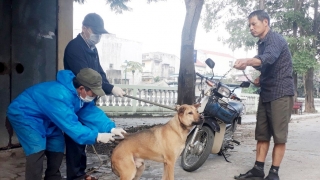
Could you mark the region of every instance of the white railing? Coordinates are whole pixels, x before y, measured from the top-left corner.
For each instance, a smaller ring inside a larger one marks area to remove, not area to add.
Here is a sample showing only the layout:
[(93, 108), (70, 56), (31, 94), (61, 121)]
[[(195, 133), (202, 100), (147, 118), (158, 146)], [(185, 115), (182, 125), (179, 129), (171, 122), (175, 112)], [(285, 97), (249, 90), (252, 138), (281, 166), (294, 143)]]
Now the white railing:
[[(170, 115), (174, 114), (174, 111), (140, 101), (131, 99), (126, 97), (121, 98), (110, 95), (102, 97), (97, 101), (97, 105), (103, 110), (110, 116), (138, 115), (150, 115), (155, 116), (166, 115)], [(174, 107), (176, 103), (178, 95), (177, 92), (177, 87), (161, 87), (157, 86), (127, 85), (116, 85), (120, 87), (129, 95), (144, 99), (150, 101), (169, 106)], [(247, 114), (255, 114), (258, 106), (259, 95), (255, 94), (249, 94), (241, 93), (241, 98), (245, 105)], [(314, 99), (315, 108), (320, 112), (320, 101), (319, 97)], [(304, 98), (298, 98), (298, 101), (304, 102)], [(303, 105), (303, 111), (304, 109), (304, 103)]]
[[(97, 101), (97, 105), (109, 115), (111, 116), (132, 115), (152, 115), (154, 116), (167, 114), (169, 115), (174, 113), (174, 111), (147, 103), (141, 101), (135, 100), (125, 97), (121, 98), (110, 95), (111, 96), (106, 96), (102, 97)], [(174, 107), (176, 103), (177, 97), (177, 87), (167, 87), (149, 86), (127, 85), (116, 85), (123, 89), (127, 94), (133, 96), (160, 104)]]

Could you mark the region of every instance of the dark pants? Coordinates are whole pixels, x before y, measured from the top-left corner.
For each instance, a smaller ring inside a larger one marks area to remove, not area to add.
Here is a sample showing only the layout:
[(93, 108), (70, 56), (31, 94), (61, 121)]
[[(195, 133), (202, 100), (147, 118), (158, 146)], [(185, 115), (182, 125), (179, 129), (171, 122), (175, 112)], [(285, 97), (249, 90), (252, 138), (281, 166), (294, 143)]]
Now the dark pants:
[(271, 137), (273, 137), (275, 143), (286, 143), (287, 141), (289, 124), (291, 117), (291, 113), (293, 105), (293, 96), (286, 96), (279, 98), (270, 102), (263, 102), (260, 96), (257, 115), (256, 129), (255, 132), (255, 139), (259, 141), (270, 141)]
[(73, 140), (67, 135), (65, 134), (66, 151), (66, 155), (67, 175), (67, 180), (73, 180), (85, 175), (86, 163), (87, 160), (85, 151), (86, 145), (81, 145), (77, 143)]
[(40, 152), (33, 154), (30, 155), (26, 157), (26, 164), (25, 179), (28, 180), (41, 180), (42, 178), (43, 168), (43, 164), (44, 156), (48, 157), (47, 158), (47, 168), (45, 172), (45, 176), (44, 180), (61, 180), (61, 176), (59, 168), (60, 168), (63, 158), (63, 153), (59, 152), (44, 151), (40, 151)]

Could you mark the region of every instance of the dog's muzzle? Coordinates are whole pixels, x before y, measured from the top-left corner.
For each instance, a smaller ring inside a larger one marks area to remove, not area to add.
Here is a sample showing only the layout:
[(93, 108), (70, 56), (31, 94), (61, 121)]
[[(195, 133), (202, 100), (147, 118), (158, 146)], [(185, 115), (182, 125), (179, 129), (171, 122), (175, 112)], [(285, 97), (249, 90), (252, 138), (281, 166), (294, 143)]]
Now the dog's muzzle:
[(204, 121), (204, 116), (201, 114), (200, 113), (199, 120), (197, 121), (192, 122), (192, 125), (199, 125), (203, 123)]

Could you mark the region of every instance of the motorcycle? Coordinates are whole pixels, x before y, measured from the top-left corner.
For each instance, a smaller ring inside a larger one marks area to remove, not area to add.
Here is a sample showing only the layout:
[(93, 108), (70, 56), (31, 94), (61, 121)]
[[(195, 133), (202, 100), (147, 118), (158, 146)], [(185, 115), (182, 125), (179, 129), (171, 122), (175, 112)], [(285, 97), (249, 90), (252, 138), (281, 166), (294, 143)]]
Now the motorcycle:
[[(186, 145), (181, 155), (181, 165), (184, 170), (191, 172), (196, 170), (203, 165), (210, 153), (215, 154), (222, 155), (228, 163), (229, 162), (225, 154), (229, 149), (233, 149), (235, 144), (240, 145), (239, 141), (232, 138), (237, 128), (237, 124), (241, 124), (241, 118), (244, 110), (244, 105), (239, 97), (233, 92), (236, 88), (232, 90), (220, 81), (213, 80), (213, 76), (210, 78), (204, 76), (198, 73), (195, 74), (201, 78), (201, 84), (205, 81), (207, 89), (202, 88), (198, 100), (201, 104), (201, 106), (198, 110), (205, 119), (203, 125), (197, 125), (193, 131), (189, 135), (186, 142)], [(205, 61), (208, 66), (213, 70), (215, 63), (210, 58)], [(250, 82), (245, 81), (240, 84), (240, 87), (245, 88), (250, 86)]]

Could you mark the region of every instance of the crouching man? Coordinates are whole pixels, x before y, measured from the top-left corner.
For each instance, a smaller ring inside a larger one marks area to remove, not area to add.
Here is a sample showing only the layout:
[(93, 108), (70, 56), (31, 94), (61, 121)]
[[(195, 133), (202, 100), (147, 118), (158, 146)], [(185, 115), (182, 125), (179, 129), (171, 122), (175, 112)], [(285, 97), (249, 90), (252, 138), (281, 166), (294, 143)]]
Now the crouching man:
[(106, 95), (102, 89), (102, 78), (99, 73), (89, 68), (81, 69), (76, 78), (70, 70), (62, 70), (57, 73), (57, 80), (37, 84), (23, 91), (8, 107), (7, 115), (14, 129), (26, 155), (26, 161), (25, 180), (42, 180), (44, 155), (47, 157), (47, 168), (45, 172), (45, 180), (61, 180), (61, 175), (59, 169), (62, 162), (65, 145), (63, 133), (65, 133), (75, 141), (80, 144), (93, 144), (97, 142), (107, 143), (114, 140), (113, 135), (121, 135), (126, 132), (121, 128), (115, 129), (115, 123), (108, 118), (102, 110), (95, 106), (93, 101), (96, 97)]

